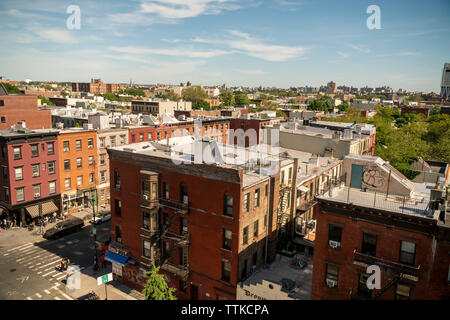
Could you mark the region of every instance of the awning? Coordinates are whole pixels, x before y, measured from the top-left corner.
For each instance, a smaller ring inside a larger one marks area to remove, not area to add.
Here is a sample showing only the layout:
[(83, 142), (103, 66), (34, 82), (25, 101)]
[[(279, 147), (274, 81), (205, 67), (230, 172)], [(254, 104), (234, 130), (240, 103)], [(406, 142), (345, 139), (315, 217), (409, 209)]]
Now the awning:
[(53, 201), (49, 201), (42, 203), (42, 215), (46, 215), (52, 213), (57, 212), (58, 210), (57, 206), (55, 205)]
[(300, 186), (298, 189), (303, 192), (305, 192), (305, 193), (309, 191), (310, 189), (304, 186)]
[(105, 259), (106, 260), (112, 262), (118, 263), (125, 266), (129, 258), (127, 257), (116, 254), (107, 250), (106, 252)]
[[(58, 210), (57, 206), (55, 205), (53, 201), (49, 201), (41, 203), (42, 207), (42, 216), (47, 215), (54, 212), (57, 212)], [(40, 217), (39, 216), (39, 203), (35, 205), (29, 206), (25, 208), (32, 218)]]
[(32, 205), (34, 206), (30, 206), (25, 208), (28, 213), (29, 213), (32, 218), (40, 217), (39, 216), (39, 206), (37, 205)]

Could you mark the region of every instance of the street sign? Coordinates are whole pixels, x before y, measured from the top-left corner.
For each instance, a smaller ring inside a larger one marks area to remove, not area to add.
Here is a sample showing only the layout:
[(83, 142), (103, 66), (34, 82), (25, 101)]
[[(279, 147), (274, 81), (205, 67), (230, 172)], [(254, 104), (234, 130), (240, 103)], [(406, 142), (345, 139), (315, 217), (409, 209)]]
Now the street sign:
[(111, 273), (104, 275), (97, 278), (97, 281), (98, 285), (104, 284), (113, 280), (113, 274)]

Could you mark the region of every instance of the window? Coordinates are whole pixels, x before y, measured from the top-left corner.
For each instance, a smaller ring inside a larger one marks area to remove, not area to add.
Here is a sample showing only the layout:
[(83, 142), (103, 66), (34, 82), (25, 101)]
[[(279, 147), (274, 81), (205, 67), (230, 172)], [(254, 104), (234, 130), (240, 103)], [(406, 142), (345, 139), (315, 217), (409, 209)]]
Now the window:
[(105, 190), (101, 190), (101, 200), (104, 200), (105, 198)]
[(149, 258), (151, 258), (151, 245), (149, 241), (145, 240), (143, 242), (143, 256)]
[(265, 187), (265, 195), (267, 198), (268, 194), (268, 184), (266, 184)]
[(31, 151), (32, 157), (38, 157), (39, 155), (39, 147), (38, 149), (39, 145), (38, 144), (35, 144), (31, 145)]
[(163, 193), (164, 199), (167, 199), (168, 201), (169, 197), (169, 184), (166, 182), (164, 182), (163, 185)]
[(243, 231), (243, 245), (249, 244), (248, 243), (248, 226), (244, 228)]
[(256, 220), (254, 223), (254, 231), (253, 236), (256, 237), (258, 236), (259, 232), (258, 230), (259, 226), (259, 220)]
[(283, 185), (284, 184), (285, 176), (285, 171), (283, 171), (285, 170), (281, 171), (281, 184)]
[(409, 300), (411, 291), (411, 287), (405, 284), (400, 284), (400, 283), (396, 285), (395, 299), (398, 300)]
[(64, 141), (63, 144), (63, 151), (65, 152), (69, 152), (70, 150), (69, 145), (69, 141)]
[(16, 146), (18, 147), (13, 147), (14, 156), (14, 160), (17, 160), (22, 159), (21, 146)]
[(114, 147), (116, 144), (116, 137), (111, 136), (110, 138), (111, 146), (112, 147)]
[(158, 214), (154, 212), (151, 216), (151, 230), (153, 231), (157, 231), (158, 227)]
[(121, 216), (121, 200), (115, 199), (115, 213), (117, 216)]
[(368, 298), (371, 297), (372, 290), (370, 290), (367, 286), (367, 281), (370, 275), (366, 274), (362, 273), (364, 274), (360, 274), (358, 288), (358, 294), (360, 295)]
[(94, 147), (93, 139), (91, 138), (89, 138), (88, 141), (88, 149), (93, 149)]
[[(327, 264), (326, 267), (326, 278), (325, 276), (326, 281), (329, 280), (335, 281), (335, 286), (337, 286), (338, 279), (339, 267), (335, 265), (331, 264)], [(328, 286), (328, 283), (327, 284)]]
[(106, 161), (106, 154), (101, 154), (100, 157), (100, 165), (105, 165)]
[(77, 179), (77, 186), (82, 186), (83, 184), (83, 176), (78, 176)]
[(94, 173), (90, 173), (89, 176), (89, 183), (94, 183)]
[(123, 145), (126, 143), (125, 140), (125, 135), (121, 135), (120, 138), (120, 144)]
[(181, 196), (181, 200), (183, 204), (188, 204), (188, 190), (187, 186), (181, 185), (180, 190), (181, 188), (181, 193), (180, 191)]
[(65, 178), (65, 190), (67, 190), (71, 189), (71, 178)]
[(35, 184), (37, 185), (33, 185), (34, 197), (35, 198), (39, 198), (41, 194), (41, 188), (40, 184)]
[(232, 246), (232, 232), (233, 231), (224, 229), (223, 232), (223, 248), (229, 250), (231, 250)]
[(4, 105), (4, 100), (0, 100), (0, 107), (3, 107)]
[(94, 164), (94, 157), (93, 156), (89, 156), (88, 159), (88, 164), (89, 166), (93, 166)]
[(116, 225), (115, 228), (116, 241), (120, 243), (123, 241), (121, 241), (122, 239), (122, 231), (120, 226), (118, 225)]
[(55, 161), (52, 161), (48, 162), (48, 174), (54, 174), (55, 172)]
[(77, 168), (82, 168), (82, 158), (77, 158), (76, 162), (77, 164)]
[(367, 233), (363, 233), (363, 237), (362, 248), (361, 252), (364, 254), (366, 254), (372, 256), (376, 256), (376, 250), (377, 240), (377, 236), (372, 234)]
[(9, 188), (5, 187), (5, 201), (9, 201), (10, 199), (10, 195)]
[(143, 222), (142, 227), (145, 229), (150, 230), (150, 213), (144, 211), (143, 214)]
[(243, 201), (244, 208), (244, 212), (249, 212), (250, 205), (249, 200), (249, 193), (248, 193), (244, 195), (244, 203)]
[(228, 216), (232, 216), (233, 206), (233, 197), (229, 195), (225, 195), (224, 200), (224, 215)]
[(139, 136), (139, 138), (141, 142), (144, 141), (144, 133), (140, 133)]
[(415, 243), (410, 242), (406, 241), (401, 241), (400, 245), (400, 249), (399, 262), (404, 264), (411, 265), (413, 266), (415, 262), (415, 253), (416, 247)]
[(15, 169), (14, 167), (15, 173), (15, 177), (16, 181), (24, 179), (23, 178), (23, 167), (16, 167)]
[(293, 167), (289, 168), (288, 177), (288, 183), (291, 183), (292, 181), (292, 168)]
[(136, 142), (135, 141), (135, 134), (133, 134), (132, 137), (132, 143)]
[(101, 182), (105, 182), (106, 180), (106, 171), (101, 171), (100, 174), (100, 178)]
[(105, 147), (105, 138), (100, 138), (100, 147), (103, 148)]
[(4, 181), (8, 180), (8, 169), (7, 167), (3, 167), (3, 180), (6, 180)]
[(158, 194), (158, 192), (157, 183), (152, 183), (152, 195), (151, 200), (157, 200)]
[(16, 196), (17, 202), (22, 201), (24, 201), (24, 187), (20, 187), (22, 188), (16, 188)]
[(53, 142), (49, 142), (48, 141), (47, 146), (48, 155), (53, 155), (55, 153), (54, 150), (54, 144)]
[(56, 193), (56, 181), (49, 181), (49, 194), (53, 194)]
[(231, 264), (229, 261), (224, 260), (223, 262), (222, 260), (222, 280), (228, 282), (230, 282), (230, 278)]
[(258, 190), (255, 190), (254, 198), (255, 202), (255, 207), (259, 207), (260, 203), (260, 189), (256, 189)]
[(115, 188), (120, 189), (120, 175), (118, 171), (116, 169), (114, 172), (114, 182)]
[(82, 150), (82, 141), (80, 140), (76, 140), (76, 150), (78, 151)]
[(33, 164), (32, 167), (32, 177), (39, 177), (39, 164)]
[(329, 246), (335, 246), (340, 247), (341, 245), (342, 232), (342, 228), (338, 226), (331, 224), (329, 226), (329, 235), (328, 233)]

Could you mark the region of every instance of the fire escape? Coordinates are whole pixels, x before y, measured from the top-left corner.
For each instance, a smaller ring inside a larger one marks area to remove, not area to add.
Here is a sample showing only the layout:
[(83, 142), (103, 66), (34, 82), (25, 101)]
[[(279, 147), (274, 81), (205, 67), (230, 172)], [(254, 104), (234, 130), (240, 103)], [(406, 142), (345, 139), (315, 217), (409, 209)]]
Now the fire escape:
[[(166, 252), (164, 248), (160, 257), (158, 265), (160, 265), (162, 270), (175, 274), (183, 280), (186, 281), (189, 275), (188, 252), (188, 248), (190, 243), (189, 238), (189, 234), (187, 231), (187, 225), (182, 227), (179, 234), (169, 231), (174, 221), (181, 216), (189, 214), (189, 205), (181, 202), (177, 202), (166, 199), (159, 199), (159, 207), (171, 208), (173, 213), (165, 225), (160, 228), (160, 231), (155, 240), (165, 242), (171, 243), (171, 249)], [(180, 251), (180, 260), (179, 264), (169, 261), (178, 248)]]
[(371, 296), (364, 296), (357, 294), (353, 295), (351, 298), (356, 300), (361, 299), (370, 299), (375, 300), (382, 296), (387, 290), (396, 284), (403, 279), (406, 279), (415, 282), (419, 282), (419, 276), (420, 266), (416, 267), (411, 266), (387, 260), (366, 254), (354, 250), (354, 260), (353, 264), (366, 268), (370, 265), (377, 265), (381, 268), (389, 270), (392, 274), (392, 275), (388, 282), (379, 290), (375, 294)]
[(283, 185), (280, 189), (279, 198), (278, 212), (277, 219), (278, 229), (280, 230), (284, 230), (284, 228), (288, 222), (290, 217), (289, 206), (288, 206), (290, 199), (289, 200), (290, 195), (291, 187)]

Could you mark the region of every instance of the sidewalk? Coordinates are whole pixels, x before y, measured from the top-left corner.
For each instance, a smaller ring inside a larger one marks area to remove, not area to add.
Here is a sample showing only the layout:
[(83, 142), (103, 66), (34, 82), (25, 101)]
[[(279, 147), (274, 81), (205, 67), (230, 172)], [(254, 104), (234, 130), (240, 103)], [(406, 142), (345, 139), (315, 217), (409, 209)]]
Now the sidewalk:
[[(93, 291), (99, 296), (100, 300), (105, 300), (106, 297), (105, 286), (104, 284), (100, 285), (97, 284), (97, 277), (107, 274), (111, 272), (111, 265), (104, 269), (94, 272), (93, 267), (87, 268), (81, 271), (81, 288), (74, 290), (70, 290), (66, 287), (60, 288), (73, 298), (76, 299)], [(117, 286), (116, 281), (113, 281), (106, 284), (107, 300), (137, 300), (139, 299), (125, 292), (132, 292), (131, 289), (123, 285)]]

